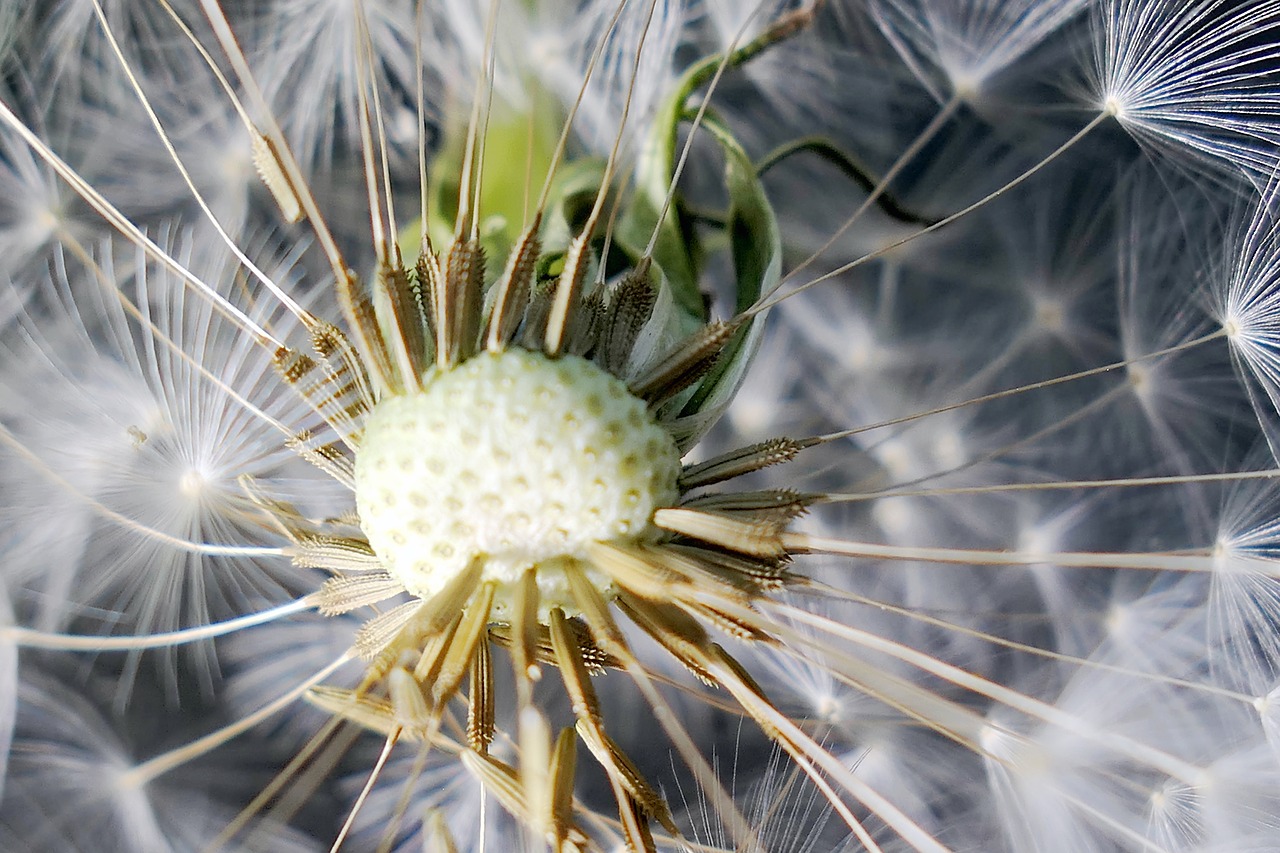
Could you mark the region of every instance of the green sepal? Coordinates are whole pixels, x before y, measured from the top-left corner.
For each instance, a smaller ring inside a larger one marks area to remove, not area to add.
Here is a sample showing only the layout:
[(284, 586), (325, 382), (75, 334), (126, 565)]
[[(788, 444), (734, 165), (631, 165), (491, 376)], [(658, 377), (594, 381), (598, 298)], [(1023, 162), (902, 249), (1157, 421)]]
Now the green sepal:
[[(778, 285), (782, 271), (782, 242), (777, 220), (752, 161), (725, 124), (709, 109), (703, 115), (702, 126), (720, 146), (724, 155), (725, 187), (729, 201), (726, 227), (735, 281), (735, 312), (741, 313), (749, 309)], [(760, 325), (757, 316), (746, 321), (726, 346), (714, 368), (700, 383), (681, 411), (681, 417), (707, 413), (713, 420), (733, 397), (758, 345)]]

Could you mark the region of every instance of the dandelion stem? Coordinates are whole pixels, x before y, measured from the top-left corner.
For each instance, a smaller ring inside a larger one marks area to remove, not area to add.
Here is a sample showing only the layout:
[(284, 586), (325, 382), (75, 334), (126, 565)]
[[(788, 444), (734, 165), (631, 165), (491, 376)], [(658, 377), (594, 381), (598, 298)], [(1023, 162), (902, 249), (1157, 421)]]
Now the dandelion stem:
[(773, 294), (778, 292), (787, 279), (782, 280), (772, 292), (761, 297), (760, 301), (743, 313), (744, 318), (760, 314), (786, 299), (889, 253), (906, 244), (949, 225), (998, 198), (1031, 178), (1054, 161), (1105, 121), (1111, 118), (1111, 113), (1102, 112), (1038, 163), (1014, 179), (975, 202), (910, 235), (838, 267), (775, 298)]
[(312, 609), (311, 597), (307, 596), (269, 609), (216, 623), (168, 632), (133, 636), (107, 635), (73, 635), (35, 630), (19, 626), (0, 626), (0, 637), (10, 641), (21, 647), (65, 651), (97, 652), (152, 649), (179, 646), (226, 635), (248, 628), (270, 623), (282, 618)]
[[(795, 277), (825, 253), (856, 223), (870, 206), (874, 204), (885, 194), (890, 183), (938, 133), (954, 115), (962, 102), (958, 96), (952, 96), (929, 123), (896, 159), (879, 181), (869, 192), (867, 197), (859, 206), (822, 245), (778, 282), (769, 294), (763, 294), (762, 299), (770, 296), (783, 286), (786, 280)], [(941, 225), (945, 220), (929, 222), (922, 231), (915, 235), (911, 239)]]
[(241, 83), (249, 93), (262, 115), (269, 141), (274, 145), (277, 164), (298, 196), (297, 201), (308, 218), (327, 257), (336, 281), (342, 281), (347, 275), (346, 264), (332, 234), (325, 223), (315, 199), (307, 188), (307, 184), (266, 99), (258, 85), (225, 15), (216, 0), (200, 0), (200, 5), (214, 30), (215, 35)]
[[(269, 802), (273, 802), (289, 782), (304, 778), (298, 771), (327, 744), (344, 721), (339, 717), (332, 717), (325, 723), (276, 775), (222, 830), (205, 849), (205, 853), (222, 850)], [(336, 743), (336, 749), (326, 751), (331, 755), (335, 752), (339, 755), (343, 754), (356, 739), (360, 730), (349, 726), (342, 734), (345, 743), (340, 740)], [(278, 817), (281, 810), (280, 802), (274, 802), (271, 816)], [(323, 757), (308, 768), (308, 773), (314, 774), (317, 766), (325, 763)], [(337, 760), (330, 760), (328, 764), (334, 764)]]
[(278, 698), (231, 724), (192, 741), (178, 748), (154, 757), (118, 777), (120, 785), (140, 787), (168, 772), (211, 751), (257, 725), (295, 702), (310, 688), (326, 678), (346, 663), (354, 659), (353, 651), (349, 650)]
[(1110, 363), (1093, 368), (995, 392), (960, 402), (867, 425), (839, 431), (816, 437), (817, 442), (826, 442), (926, 418), (967, 407), (986, 403), (1027, 392), (1045, 389), (1124, 368), (1139, 363), (1182, 352), (1227, 336), (1226, 330), (1219, 330), (1194, 339), (1130, 359)]
[(199, 190), (173, 144), (118, 43), (102, 9), (100, 0), (93, 0), (94, 10), (106, 38), (140, 104), (146, 113), (176, 169), (188, 188), (193, 198), (222, 241), (236, 257), (238, 261), (284, 305), (289, 312), (305, 322), (312, 320), (311, 315), (286, 293), (256, 265), (247, 256), (225, 230)]
[[(393, 201), (390, 195), (389, 175), (387, 175), (386, 141), (380, 102), (371, 79), (374, 64), (362, 4), (357, 2), (355, 8), (357, 56), (355, 64), (357, 101), (359, 116), (358, 125), (361, 143), (360, 147), (371, 228), (372, 243), (379, 258), (392, 262), (396, 254), (394, 239), (396, 229), (393, 217)], [(385, 212), (388, 218), (386, 231), (383, 222), (383, 203), (380, 197), (378, 168), (375, 159), (380, 159), (383, 177), (387, 180), (386, 191)], [(374, 144), (374, 133), (371, 126), (377, 124), (377, 148)], [(370, 91), (373, 97), (373, 117), (370, 108)]]
[[(935, 853), (947, 853), (948, 849), (871, 786), (856, 776), (840, 761), (816, 743), (788, 717), (752, 691), (738, 689), (734, 694), (753, 716), (776, 731), (778, 743), (804, 766), (811, 760), (917, 850)], [(827, 784), (821, 784), (829, 800), (868, 849), (880, 850)], [(717, 680), (731, 688), (740, 681), (736, 673), (719, 664), (712, 664), (710, 670)], [(822, 776), (805, 767), (811, 779), (818, 783)]]
[(1280, 469), (1203, 474), (1064, 481), (1036, 483), (1012, 483), (977, 486), (924, 489), (904, 489), (894, 488), (881, 491), (858, 493), (830, 493), (819, 495), (813, 500), (818, 503), (856, 502), (896, 497), (929, 497), (953, 495), (1002, 493), (1026, 491), (1076, 490), (1127, 487), (1147, 487), (1204, 483), (1218, 483), (1273, 479), (1280, 478)]
[(0, 121), (4, 122), (87, 203), (110, 224), (164, 267), (180, 277), (183, 281), (205, 297), (222, 314), (255, 337), (259, 343), (277, 347), (284, 346), (280, 341), (214, 289), (166, 252), (47, 145), (16, 116), (7, 104), (0, 100)]
[(330, 853), (336, 853), (341, 847), (354, 824), (360, 810), (367, 799), (382, 771), (398, 739), (400, 729), (396, 728), (385, 740), (384, 745), (374, 765), (364, 786), (348, 813), (340, 830), (331, 847)]
[(599, 60), (615, 30), (626, 4), (626, 0), (622, 0), (617, 5), (591, 55), (584, 72), (583, 79), (573, 103), (566, 117), (538, 198), (536, 209), (539, 213), (545, 209), (552, 187), (555, 176), (566, 149), (573, 123), (584, 99), (587, 87), (591, 80)]
[[(1210, 555), (1196, 556), (1156, 552), (1145, 553), (1079, 552), (1038, 552), (881, 545), (792, 532), (783, 534), (783, 543), (793, 552), (813, 552), (844, 556), (970, 565), (996, 565), (1025, 566), (1046, 564), (1064, 567), (1129, 569), (1159, 571), (1214, 572), (1220, 568), (1219, 560)], [(1260, 574), (1270, 577), (1280, 577), (1280, 569), (1264, 561), (1242, 558), (1263, 568)]]
[[(882, 652), (931, 674), (1068, 732), (1075, 734), (1192, 785), (1197, 784), (1201, 776), (1201, 768), (1177, 757), (1116, 732), (1095, 729), (1089, 722), (1049, 704), (942, 661), (933, 656), (863, 630), (842, 624), (786, 603), (769, 601), (767, 606), (797, 623), (808, 625), (832, 636), (844, 639), (870, 650)], [(844, 657), (843, 653), (831, 648), (829, 641), (808, 637), (801, 632), (786, 630), (797, 641), (826, 653)]]

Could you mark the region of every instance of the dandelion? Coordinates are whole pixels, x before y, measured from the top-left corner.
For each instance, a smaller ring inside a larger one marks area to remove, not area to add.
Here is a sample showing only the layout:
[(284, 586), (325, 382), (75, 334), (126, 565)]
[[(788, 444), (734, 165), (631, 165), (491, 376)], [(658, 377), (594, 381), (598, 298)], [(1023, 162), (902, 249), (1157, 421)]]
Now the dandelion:
[(22, 849), (1153, 850), (1269, 849), (1279, 841), (1274, 447), (1275, 3), (1143, 2), (794, 4), (281, 2), (254, 7), (89, 2), (32, 10), (0, 5), (13, 28), (0, 103), (0, 477), (0, 744), (7, 759), (0, 819), (3, 844)]

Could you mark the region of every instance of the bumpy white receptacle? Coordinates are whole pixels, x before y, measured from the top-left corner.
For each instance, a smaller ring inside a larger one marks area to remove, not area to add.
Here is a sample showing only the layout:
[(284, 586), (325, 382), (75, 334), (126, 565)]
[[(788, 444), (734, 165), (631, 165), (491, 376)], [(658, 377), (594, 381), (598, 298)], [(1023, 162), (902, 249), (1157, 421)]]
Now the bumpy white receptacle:
[[(499, 354), (482, 353), (450, 370), (429, 372), (422, 392), (380, 400), (368, 419), (356, 461), (356, 499), (362, 527), (373, 549), (412, 594), (425, 598), (437, 592), (476, 557), (483, 561), (485, 578), (500, 582), (494, 610), (501, 615), (509, 605), (510, 587), (528, 567), (537, 566), (543, 616), (555, 605), (574, 611), (562, 567), (566, 558), (583, 558), (588, 542), (645, 539), (654, 509), (676, 499), (680, 461), (673, 440), (622, 382), (586, 360), (571, 355), (552, 360), (538, 353), (515, 349)], [(592, 572), (592, 578), (602, 589), (608, 582)]]

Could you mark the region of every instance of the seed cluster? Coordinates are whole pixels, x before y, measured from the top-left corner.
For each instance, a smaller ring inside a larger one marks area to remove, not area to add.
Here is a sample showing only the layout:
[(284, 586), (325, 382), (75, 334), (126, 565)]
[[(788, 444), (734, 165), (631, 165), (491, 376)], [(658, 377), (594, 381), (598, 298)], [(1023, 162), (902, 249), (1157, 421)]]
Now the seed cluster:
[(390, 396), (376, 404), (366, 424), (356, 466), (356, 495), (362, 530), (390, 573), (413, 595), (427, 599), (476, 559), (484, 561), (483, 578), (499, 582), (494, 611), (505, 610), (509, 589), (529, 567), (537, 567), (543, 610), (558, 606), (573, 609), (559, 561), (586, 558), (586, 547), (594, 542), (652, 538), (650, 523), (655, 508), (671, 504), (678, 495), (679, 456), (672, 438), (622, 382), (586, 360), (569, 355), (555, 359), (515, 347), (499, 354), (483, 353), (451, 369), (429, 371), (421, 393)]

